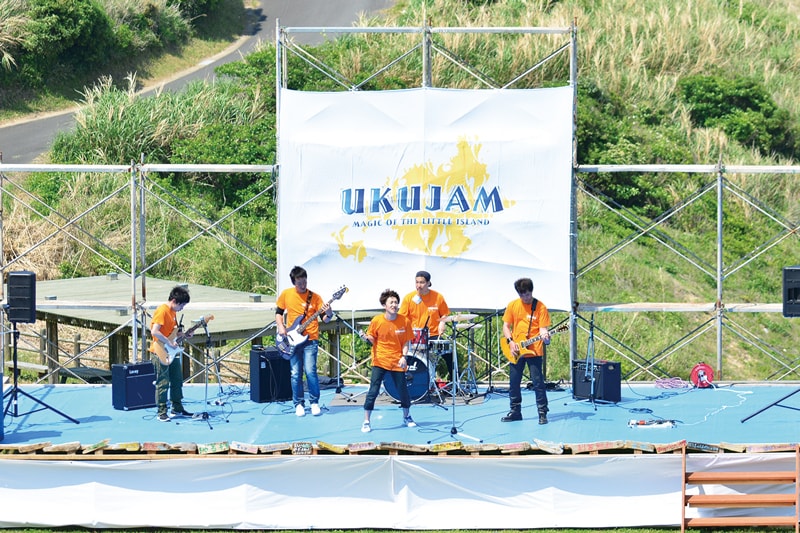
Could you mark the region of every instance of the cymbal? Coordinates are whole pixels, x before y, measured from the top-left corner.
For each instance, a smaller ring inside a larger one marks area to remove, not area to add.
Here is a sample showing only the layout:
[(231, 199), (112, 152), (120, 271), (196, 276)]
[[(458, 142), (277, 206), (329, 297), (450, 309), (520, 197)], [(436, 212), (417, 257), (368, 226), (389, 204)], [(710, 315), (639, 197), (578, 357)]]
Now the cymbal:
[(479, 316), (475, 314), (455, 314), (453, 315), (449, 315), (439, 320), (442, 322), (460, 322), (472, 320)]
[(456, 328), (460, 330), (465, 329), (470, 329), (474, 328), (476, 329), (481, 328), (484, 326), (482, 324), (478, 324), (470, 322), (464, 322), (456, 324)]

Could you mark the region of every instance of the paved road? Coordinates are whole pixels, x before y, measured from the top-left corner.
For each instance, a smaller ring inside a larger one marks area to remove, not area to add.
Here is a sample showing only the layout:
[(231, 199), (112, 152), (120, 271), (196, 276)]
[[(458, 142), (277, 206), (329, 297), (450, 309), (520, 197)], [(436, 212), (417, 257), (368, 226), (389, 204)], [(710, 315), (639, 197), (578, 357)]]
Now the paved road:
[[(240, 39), (237, 47), (184, 73), (163, 85), (166, 90), (178, 89), (190, 81), (198, 79), (212, 79), (214, 67), (224, 63), (237, 60), (251, 51), (260, 42), (274, 42), (276, 19), (283, 26), (318, 27), (351, 26), (361, 12), (371, 13), (392, 6), (395, 0), (261, 0), (261, 6), (256, 11), (256, 21), (248, 38)], [(38, 156), (48, 151), (57, 132), (67, 130), (75, 125), (72, 111), (65, 111), (30, 120), (24, 120), (0, 128), (0, 149), (3, 164), (33, 164)], [(297, 41), (309, 44), (316, 44), (322, 40), (322, 35), (298, 34)], [(121, 162), (108, 162), (112, 164)]]

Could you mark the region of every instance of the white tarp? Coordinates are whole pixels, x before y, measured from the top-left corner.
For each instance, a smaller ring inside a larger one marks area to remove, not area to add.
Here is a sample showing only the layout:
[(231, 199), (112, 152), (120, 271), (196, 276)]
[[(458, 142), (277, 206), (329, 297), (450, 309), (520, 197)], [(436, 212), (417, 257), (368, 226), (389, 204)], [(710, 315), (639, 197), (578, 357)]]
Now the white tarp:
[(279, 143), (279, 290), (290, 285), (288, 271), (296, 264), (309, 270), (309, 285), (326, 298), (343, 284), (352, 290), (335, 306), (339, 309), (377, 309), (379, 292), (390, 286), (402, 295), (413, 290), (414, 273), (422, 268), (432, 273), (433, 288), (445, 294), (451, 309), (501, 309), (516, 296), (512, 283), (519, 277), (533, 278), (535, 295), (553, 309), (569, 309), (569, 227), (572, 153), (572, 87), (531, 90), (478, 90), (418, 89), (398, 91), (316, 93), (285, 90), (281, 92)]
[(629, 455), (619, 456), (431, 457), (399, 456), (279, 456), (259, 458), (232, 457), (130, 461), (88, 461), (0, 460), (0, 528), (81, 526), (89, 528), (272, 529), (509, 529), (674, 526), (680, 523), (681, 456)]
[[(171, 458), (156, 460), (60, 460), (0, 459), (0, 528), (42, 527), (224, 529), (414, 529), (418, 530), (661, 527), (677, 527), (681, 521), (682, 456), (678, 454), (440, 457), (405, 455), (294, 456)], [(794, 453), (736, 454), (690, 454), (687, 466), (688, 470), (794, 471)], [(793, 509), (737, 510), (747, 516), (791, 514)], [(748, 486), (747, 493), (777, 493), (775, 485)], [(702, 513), (712, 517), (722, 511), (710, 508)], [(719, 487), (720, 492), (731, 491), (730, 487)]]

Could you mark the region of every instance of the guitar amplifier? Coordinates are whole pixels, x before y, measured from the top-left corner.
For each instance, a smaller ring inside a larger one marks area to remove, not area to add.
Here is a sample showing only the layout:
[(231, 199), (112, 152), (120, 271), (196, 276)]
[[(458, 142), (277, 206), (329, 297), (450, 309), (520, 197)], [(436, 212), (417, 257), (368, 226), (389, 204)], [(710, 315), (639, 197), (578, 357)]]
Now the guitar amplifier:
[(112, 404), (114, 409), (123, 410), (131, 410), (156, 406), (156, 389), (155, 385), (156, 377), (154, 363), (146, 362), (112, 365)]
[(573, 397), (577, 399), (591, 399), (592, 393), (592, 380), (594, 380), (594, 400), (615, 403), (621, 401), (621, 370), (620, 363), (601, 360), (594, 360), (590, 375), (587, 371), (587, 362), (583, 360), (573, 361), (572, 376)]
[(259, 403), (281, 401), (287, 401), (292, 399), (292, 393), (290, 373), (290, 362), (282, 357), (277, 348), (271, 347), (254, 346), (250, 352), (250, 396), (252, 401)]

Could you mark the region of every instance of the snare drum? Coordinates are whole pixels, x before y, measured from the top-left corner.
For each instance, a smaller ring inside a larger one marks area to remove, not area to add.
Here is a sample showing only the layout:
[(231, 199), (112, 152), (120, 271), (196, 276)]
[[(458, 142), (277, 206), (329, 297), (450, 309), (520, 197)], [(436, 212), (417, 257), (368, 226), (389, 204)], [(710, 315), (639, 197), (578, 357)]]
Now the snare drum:
[[(424, 362), (416, 357), (406, 356), (408, 366), (405, 374), (406, 386), (408, 390), (410, 401), (415, 401), (425, 396), (428, 391), (429, 379), (428, 370)], [(386, 393), (397, 401), (401, 400), (399, 392), (391, 375), (386, 372), (383, 383)]]

